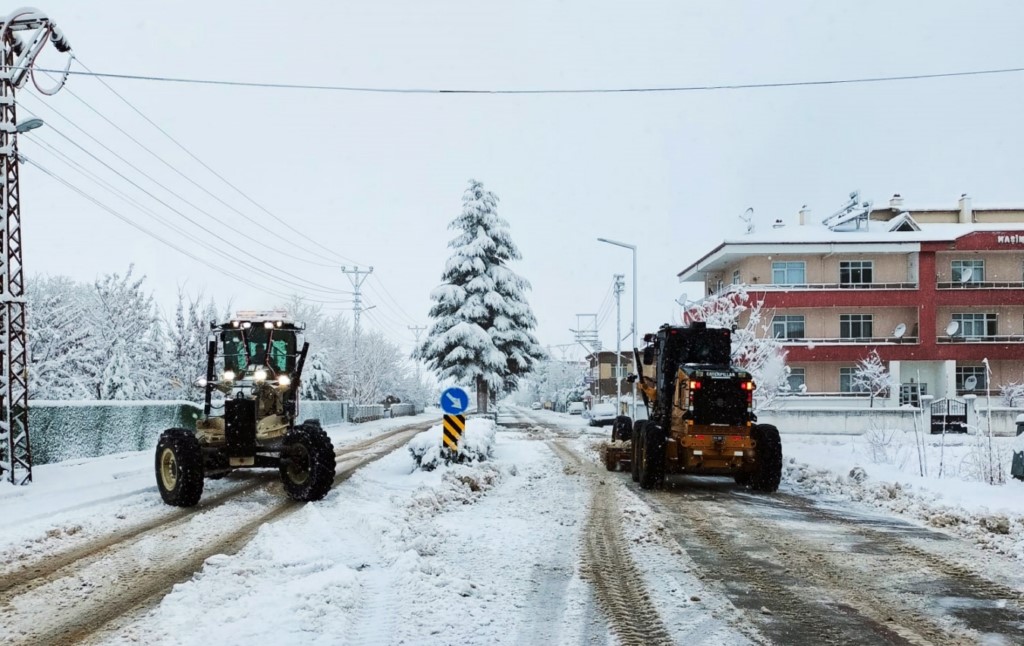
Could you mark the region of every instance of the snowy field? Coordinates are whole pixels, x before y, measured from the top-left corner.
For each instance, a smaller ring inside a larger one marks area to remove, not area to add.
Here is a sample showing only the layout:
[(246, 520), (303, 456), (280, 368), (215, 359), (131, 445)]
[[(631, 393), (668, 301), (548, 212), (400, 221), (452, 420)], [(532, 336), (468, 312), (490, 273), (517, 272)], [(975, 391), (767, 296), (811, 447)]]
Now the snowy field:
[[(608, 436), (609, 428), (587, 428), (583, 419), (533, 410), (528, 417), (543, 423), (498, 430), (478, 452), (488, 459), (470, 464), (418, 468), (409, 447), (428, 446), (440, 436), (438, 426), (337, 484), (327, 498), (267, 524), (238, 553), (211, 556), (191, 580), (179, 584), (158, 603), (99, 636), (101, 643), (192, 644), (220, 643), (339, 644), (539, 644), (617, 643), (616, 633), (595, 594), (585, 552), (588, 512), (601, 505), (620, 520), (624, 548), (666, 631), (675, 643), (742, 644), (759, 641), (739, 611), (669, 534), (662, 517), (626, 485), (627, 476), (602, 471), (595, 449)], [(997, 487), (977, 481), (984, 473), (987, 439), (961, 436), (931, 437), (920, 451), (913, 436), (889, 435), (879, 437), (783, 436), (786, 467), (782, 491), (808, 496), (831, 508), (895, 514), (967, 539), (967, 548), (985, 554), (1024, 558), (1024, 484), (1011, 480)], [(0, 486), (0, 575), (21, 563), (61, 550), (119, 518), (144, 519), (166, 513), (155, 487), (150, 451), (40, 466), (30, 487)], [(337, 448), (401, 426), (437, 418), (436, 412), (419, 416), (328, 428)], [(207, 481), (206, 497), (239, 486), (238, 480)], [(1012, 440), (1002, 439), (995, 446), (1007, 469)], [(577, 464), (558, 454), (558, 444), (582, 456)], [(160, 558), (158, 549), (143, 558)]]

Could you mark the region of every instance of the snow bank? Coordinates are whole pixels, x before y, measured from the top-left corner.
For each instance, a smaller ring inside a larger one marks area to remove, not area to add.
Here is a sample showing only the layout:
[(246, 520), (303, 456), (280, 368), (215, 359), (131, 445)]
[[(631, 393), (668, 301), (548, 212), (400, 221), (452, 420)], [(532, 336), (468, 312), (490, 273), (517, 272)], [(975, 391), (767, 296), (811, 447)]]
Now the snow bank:
[[(491, 419), (475, 418), (468, 421), (459, 445), (457, 462), (483, 462), (493, 457), (496, 433), (496, 425)], [(429, 471), (444, 463), (448, 463), (447, 451), (442, 452), (442, 425), (439, 424), (413, 438), (409, 444), (409, 450), (419, 468)]]
[[(509, 607), (502, 599), (508, 586), (501, 578), (482, 575), (463, 563), (476, 549), (507, 548), (500, 535), (501, 521), (483, 537), (474, 508), (512, 483), (529, 484), (512, 465), (496, 459), (487, 463), (459, 464), (431, 473), (409, 469), (410, 458), (398, 450), (372, 466), (359, 470), (348, 482), (332, 491), (323, 502), (305, 505), (286, 520), (266, 524), (238, 554), (212, 556), (194, 578), (176, 586), (157, 607), (108, 643), (117, 644), (145, 643), (184, 646), (218, 643), (340, 644), (345, 643), (492, 643), (515, 630), (513, 618), (497, 619), (491, 606)], [(511, 567), (522, 569), (519, 551), (505, 558)], [(489, 637), (475, 640), (485, 621), (493, 624)], [(444, 518), (451, 513), (467, 513), (449, 527)], [(537, 520), (523, 504), (522, 515)], [(522, 532), (522, 537), (535, 539), (537, 532)], [(497, 507), (507, 515), (507, 504)]]
[[(873, 472), (872, 465), (862, 466), (858, 464), (843, 472), (802, 463), (791, 457), (784, 462), (783, 481), (807, 493), (825, 496), (831, 496), (862, 503), (921, 521), (930, 526), (943, 529), (968, 540), (985, 549), (1024, 560), (1024, 513), (1004, 509), (990, 510), (984, 503), (999, 500), (998, 489), (1012, 489), (1009, 494), (1024, 499), (1024, 484), (1012, 482), (1002, 487), (952, 480), (933, 482), (923, 479), (918, 483), (880, 479)], [(987, 496), (981, 490), (963, 504), (952, 503), (943, 495), (944, 489), (973, 489), (985, 487), (991, 494)]]

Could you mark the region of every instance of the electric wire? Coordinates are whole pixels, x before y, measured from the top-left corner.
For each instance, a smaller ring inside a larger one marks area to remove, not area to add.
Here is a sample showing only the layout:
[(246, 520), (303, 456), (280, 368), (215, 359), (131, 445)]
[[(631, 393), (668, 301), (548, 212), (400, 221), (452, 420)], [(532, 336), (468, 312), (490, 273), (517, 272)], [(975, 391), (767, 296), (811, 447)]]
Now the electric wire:
[[(47, 103), (40, 101), (40, 103), (66, 121), (109, 153), (157, 186), (187, 205), (238, 235), (267, 249), (276, 256), (290, 257), (268, 244), (223, 221), (182, 196), (141, 169), (92, 135), (72, 120)], [(172, 206), (115, 169), (50, 123), (48, 129), (54, 132), (115, 173), (172, 211), (209, 234), (228, 243), (224, 238)], [(332, 293), (349, 293), (314, 283), (285, 270), (281, 272), (310, 285), (315, 289)], [(23, 107), (32, 116), (39, 116), (31, 110)]]
[[(248, 286), (253, 287), (282, 298), (291, 298), (295, 294), (288, 294), (267, 288), (265, 284), (254, 282), (245, 277), (218, 266), (208, 260), (194, 254), (140, 225), (121, 213), (50, 170), (33, 159), (19, 152), (20, 160), (33, 166), (60, 184), (132, 227), (148, 236), (188, 257), (218, 272)], [(338, 303), (335, 301), (308, 299), (314, 302), (325, 303)]]
[(377, 292), (373, 283), (367, 283), (368, 291), (374, 293), (378, 298), (379, 303), (383, 305), (393, 312), (399, 320), (405, 319), (404, 323), (416, 324), (416, 320), (411, 317), (401, 306), (398, 302), (390, 293), (378, 278), (376, 286), (380, 288), (381, 292)]
[[(205, 169), (268, 216), (284, 230), (328, 252), (336, 259), (359, 264), (355, 261), (327, 247), (311, 237), (290, 227), (284, 220), (256, 201), (248, 194), (232, 183), (206, 163), (166, 130), (149, 117), (103, 79), (98, 77), (95, 79), (129, 108)], [(90, 104), (69, 89), (71, 95), (139, 145), (197, 186), (199, 184), (165, 161), (123, 130)], [(255, 224), (253, 219), (204, 188), (200, 188), (242, 217)], [(326, 260), (333, 259), (311, 251), (290, 240), (285, 241), (306, 252)], [(76, 62), (87, 71), (91, 71), (81, 60), (76, 58)]]
[[(520, 95), (670, 93), (804, 87), (892, 82), (1007, 74), (1024, 72), (1024, 66), (951, 72), (926, 73), (793, 81), (667, 86), (610, 87), (526, 89), (498, 88), (494, 89), (385, 87), (242, 81), (149, 75), (68, 70), (68, 74), (110, 79), (132, 80), (187, 84), (291, 90), (311, 90), (362, 93), (406, 94), (473, 95)], [(45, 72), (64, 73), (63, 70), (40, 69)]]
[[(178, 169), (177, 167), (166, 160), (137, 139), (68, 88), (66, 92), (76, 99), (126, 137), (181, 177), (212, 198), (250, 223), (258, 226), (262, 225), (234, 207)], [(288, 257), (293, 260), (323, 267), (336, 267), (336, 262), (327, 263), (314, 261), (306, 258), (289, 255)], [(282, 237), (281, 240), (307, 253), (308, 250), (293, 242)], [(73, 125), (77, 125), (67, 117), (51, 106), (44, 103), (60, 116)], [(331, 259), (315, 254), (326, 261)]]
[[(228, 240), (165, 201), (119, 171), (74, 140), (57, 128), (51, 125), (48, 129), (61, 137), (93, 159), (148, 196), (179, 216), (208, 234), (224, 242), (227, 248), (234, 248), (235, 243)], [(315, 283), (289, 271), (278, 268), (279, 272), (307, 285), (306, 289), (333, 294), (351, 295), (351, 292), (329, 287)], [(179, 195), (136, 167), (115, 152), (109, 151), (145, 177), (187, 204), (191, 204)], [(255, 241), (276, 253), (273, 248), (245, 234), (231, 229), (242, 237)], [(195, 209), (209, 216), (206, 212), (192, 204)], [(225, 226), (223, 222), (214, 217), (210, 216), (215, 221)], [(29, 113), (37, 117), (31, 110), (25, 109)], [(31, 133), (27, 133), (31, 138), (35, 138)], [(107, 147), (101, 143), (100, 146)]]
[[(174, 232), (181, 233), (177, 229), (140, 201), (121, 190), (37, 135), (33, 135), (32, 140), (43, 147), (45, 151), (54, 156), (60, 161), (116, 195), (165, 227), (170, 229)], [(201, 238), (190, 240), (190, 244), (195, 244), (206, 249), (220, 258), (227, 255), (223, 248), (217, 247)], [(260, 273), (265, 273), (267, 268), (250, 263), (243, 259), (230, 257), (235, 264), (242, 265), (255, 272)], [(286, 288), (302, 290), (300, 286), (270, 274), (269, 278), (276, 280)]]

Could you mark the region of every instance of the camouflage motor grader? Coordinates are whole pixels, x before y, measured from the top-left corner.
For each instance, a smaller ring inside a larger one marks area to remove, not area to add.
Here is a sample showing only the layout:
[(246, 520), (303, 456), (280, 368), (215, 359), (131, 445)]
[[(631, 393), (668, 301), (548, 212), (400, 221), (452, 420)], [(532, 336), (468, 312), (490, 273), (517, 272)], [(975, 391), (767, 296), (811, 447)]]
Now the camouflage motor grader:
[[(645, 335), (643, 355), (634, 348), (637, 371), (629, 380), (636, 381), (649, 413), (649, 419), (632, 422), (626, 417), (616, 421), (613, 439), (628, 440), (627, 445), (609, 445), (604, 454), (606, 468), (615, 470), (628, 462), (633, 480), (645, 489), (658, 488), (669, 474), (718, 475), (732, 476), (737, 483), (759, 491), (772, 492), (779, 488), (782, 468), (782, 450), (778, 428), (768, 424), (758, 424), (753, 409), (753, 394), (756, 386), (750, 373), (731, 366), (731, 330), (708, 328), (702, 321), (684, 327), (664, 325), (657, 333)], [(654, 365), (654, 376), (643, 375), (643, 366)]]
[[(163, 431), (158, 441), (155, 458), (156, 481), (164, 503), (187, 508), (196, 505), (202, 494), (205, 478), (218, 479), (235, 469), (278, 468), (287, 495), (298, 501), (314, 501), (325, 497), (333, 484), (336, 462), (333, 445), (317, 419), (310, 419), (296, 425), (300, 379), (309, 343), (298, 344), (304, 324), (292, 322), (284, 312), (241, 311), (232, 321), (211, 324), (211, 335), (208, 343), (206, 376), (196, 383), (205, 390), (203, 417), (197, 420), (196, 429), (174, 428)], [(218, 359), (218, 346), (223, 354)]]

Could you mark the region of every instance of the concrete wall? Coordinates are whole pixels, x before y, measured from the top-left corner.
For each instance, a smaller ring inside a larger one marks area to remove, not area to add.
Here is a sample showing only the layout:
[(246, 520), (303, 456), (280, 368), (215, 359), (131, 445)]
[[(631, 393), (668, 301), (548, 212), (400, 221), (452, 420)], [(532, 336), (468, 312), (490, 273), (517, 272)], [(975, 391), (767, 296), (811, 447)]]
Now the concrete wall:
[[(899, 429), (912, 432), (916, 427), (926, 433), (930, 432), (930, 408), (926, 406), (924, 410), (913, 408), (839, 408), (811, 407), (764, 410), (758, 413), (758, 422), (776, 425), (780, 433), (799, 434), (860, 435), (872, 429)], [(997, 436), (1014, 436), (1016, 432), (1016, 418), (1024, 413), (1024, 409), (993, 406), (990, 417), (987, 410), (978, 406), (984, 402), (967, 397), (968, 423), (971, 434), (988, 434), (990, 418), (992, 433)]]

